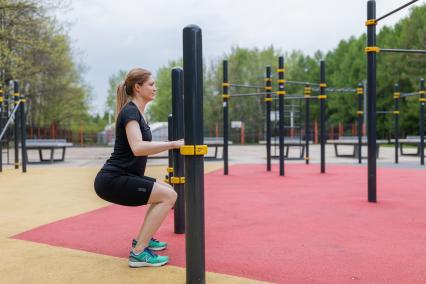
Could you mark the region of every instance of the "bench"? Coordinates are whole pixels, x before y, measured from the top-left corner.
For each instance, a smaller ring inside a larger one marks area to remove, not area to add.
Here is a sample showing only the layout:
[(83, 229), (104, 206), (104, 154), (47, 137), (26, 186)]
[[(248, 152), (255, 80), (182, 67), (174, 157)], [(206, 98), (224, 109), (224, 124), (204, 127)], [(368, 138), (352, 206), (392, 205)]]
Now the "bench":
[[(51, 163), (59, 161), (64, 161), (65, 158), (66, 148), (74, 145), (68, 142), (64, 139), (26, 139), (26, 146), (27, 154), (26, 152), (27, 159), (27, 163), (38, 163), (34, 161), (30, 162), (28, 159), (28, 150), (37, 150), (39, 154), (40, 163), (45, 162), (49, 162)], [(60, 158), (54, 158), (54, 151), (57, 149), (62, 149), (62, 153)], [(43, 150), (50, 150), (50, 157), (46, 159), (43, 156)]]
[[(399, 139), (400, 149), (400, 153), (401, 155), (410, 156), (419, 156), (420, 154), (420, 136), (407, 136), (406, 139)], [(404, 145), (409, 145), (416, 146), (417, 149), (415, 153), (404, 152)]]
[[(284, 137), (284, 158), (288, 160), (297, 160), (304, 159), (306, 146), (305, 141), (295, 137)], [(273, 158), (278, 158), (280, 154), (276, 154), (276, 149), (277, 145), (279, 148), (279, 138), (277, 137), (272, 137), (271, 142), (271, 146), (275, 146), (275, 154), (270, 156)], [(289, 157), (290, 149), (298, 146), (299, 150), (299, 155), (295, 157)], [(258, 142), (261, 144), (266, 145), (266, 140), (262, 140)]]
[[(343, 157), (358, 158), (358, 152), (359, 148), (358, 137), (356, 136), (343, 136), (336, 140), (328, 140), (326, 144), (330, 144), (334, 145), (334, 148), (336, 157)], [(338, 146), (351, 146), (353, 147), (353, 151), (349, 154), (345, 154), (339, 153), (338, 148)], [(380, 157), (379, 156), (380, 145), (387, 144), (389, 140), (376, 140), (376, 158)], [(368, 144), (367, 137), (363, 136), (361, 142), (361, 147), (363, 146), (367, 146)], [(364, 156), (363, 156), (360, 158), (368, 158)]]

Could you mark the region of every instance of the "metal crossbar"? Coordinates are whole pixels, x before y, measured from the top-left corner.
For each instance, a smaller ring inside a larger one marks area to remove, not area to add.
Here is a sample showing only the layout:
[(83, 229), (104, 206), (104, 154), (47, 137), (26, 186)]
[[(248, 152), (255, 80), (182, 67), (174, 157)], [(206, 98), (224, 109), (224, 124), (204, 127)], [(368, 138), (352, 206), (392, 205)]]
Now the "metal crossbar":
[[(355, 88), (327, 88), (325, 89), (326, 93), (356, 93), (357, 89)], [(321, 89), (317, 88), (312, 88), (312, 91), (318, 92)]]
[(419, 0), (414, 0), (412, 1), (411, 1), (407, 3), (396, 9), (395, 9), (388, 13), (376, 19), (376, 23), (377, 22), (397, 12), (408, 6), (413, 4), (414, 3), (418, 1)]
[(236, 84), (230, 84), (231, 87), (237, 87), (252, 88), (264, 88), (265, 86), (252, 85)]
[(289, 81), (287, 79), (285, 83), (291, 85), (301, 85), (305, 86), (307, 85), (314, 86), (318, 86), (321, 84), (317, 83), (306, 82), (298, 81)]
[(402, 49), (396, 49), (380, 48), (380, 52), (400, 53), (413, 53), (426, 54), (426, 50), (420, 50)]
[(418, 92), (413, 92), (411, 93), (401, 93), (401, 97), (404, 97), (415, 96), (419, 94)]

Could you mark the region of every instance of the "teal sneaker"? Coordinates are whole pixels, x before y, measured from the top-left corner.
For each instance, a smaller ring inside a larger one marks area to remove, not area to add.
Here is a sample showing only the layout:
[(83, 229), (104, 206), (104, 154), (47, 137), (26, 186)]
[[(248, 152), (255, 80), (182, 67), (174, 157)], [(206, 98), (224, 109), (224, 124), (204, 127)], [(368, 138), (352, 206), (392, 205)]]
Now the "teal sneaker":
[[(157, 239), (153, 238), (152, 237), (148, 245), (148, 247), (149, 249), (155, 251), (159, 251), (163, 250), (167, 248), (167, 243), (165, 242), (158, 241)], [(137, 240), (133, 239), (132, 244), (132, 248), (134, 248), (136, 246), (137, 242)]]
[(132, 251), (130, 251), (128, 266), (133, 268), (144, 267), (158, 267), (164, 265), (169, 261), (169, 257), (167, 256), (160, 256), (156, 254), (151, 250), (149, 248), (145, 248), (141, 253), (137, 254), (136, 254)]

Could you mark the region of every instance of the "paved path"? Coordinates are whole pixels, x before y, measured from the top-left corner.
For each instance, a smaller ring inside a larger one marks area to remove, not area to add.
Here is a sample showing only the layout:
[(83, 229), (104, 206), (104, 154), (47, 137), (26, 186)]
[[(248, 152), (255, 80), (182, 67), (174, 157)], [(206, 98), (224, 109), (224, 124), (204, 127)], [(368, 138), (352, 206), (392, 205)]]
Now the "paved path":
[[(72, 147), (67, 149), (65, 161), (52, 164), (30, 164), (29, 167), (101, 167), (109, 157), (112, 151), (112, 147)], [(231, 145), (229, 148), (229, 161), (231, 164), (266, 163), (266, 151), (264, 145)], [(378, 166), (388, 167), (415, 168), (426, 168), (421, 166), (419, 157), (411, 156), (400, 156), (400, 162), (398, 165), (394, 164), (394, 147), (381, 147), (379, 159), (377, 160)], [(326, 163), (353, 165), (358, 165), (357, 159), (351, 158), (340, 158), (335, 157), (334, 148), (330, 145), (326, 145)], [(311, 145), (310, 152), (311, 163), (320, 163), (320, 149), (319, 145)], [(166, 165), (168, 159), (149, 159), (148, 165)], [(31, 161), (38, 161), (38, 153), (35, 151), (29, 151), (29, 157)], [(298, 150), (295, 148), (290, 150), (290, 156), (294, 157), (299, 154)], [(294, 161), (286, 161), (289, 163), (305, 163), (301, 159)], [(342, 152), (349, 153), (351, 148), (342, 147)], [(218, 159), (206, 162), (210, 163), (224, 163)], [(13, 164), (13, 152), (11, 149), (9, 160)], [(278, 150), (273, 147), (272, 154), (278, 154)], [(7, 156), (3, 153), (3, 161), (7, 162)], [(273, 163), (278, 163), (278, 159), (273, 159)], [(367, 164), (367, 160), (363, 159), (363, 164)], [(363, 155), (365, 155), (366, 148), (364, 147)], [(221, 148), (218, 156), (222, 155)], [(160, 155), (164, 157), (165, 153)], [(59, 155), (60, 151), (56, 153)]]

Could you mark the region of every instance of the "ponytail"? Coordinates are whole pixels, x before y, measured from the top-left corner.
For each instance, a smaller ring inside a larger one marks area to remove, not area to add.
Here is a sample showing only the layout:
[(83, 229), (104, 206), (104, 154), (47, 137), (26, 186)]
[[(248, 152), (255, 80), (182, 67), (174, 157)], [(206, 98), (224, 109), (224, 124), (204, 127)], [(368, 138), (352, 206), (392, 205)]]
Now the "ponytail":
[(116, 117), (117, 119), (118, 115), (123, 108), (128, 102), (129, 100), (128, 96), (126, 92), (126, 87), (124, 82), (120, 83), (117, 88), (116, 101)]

